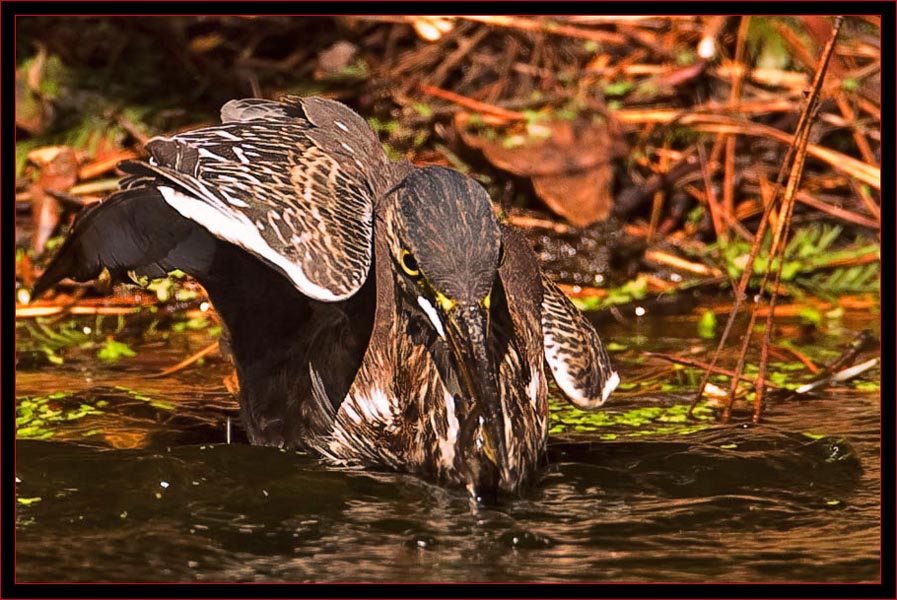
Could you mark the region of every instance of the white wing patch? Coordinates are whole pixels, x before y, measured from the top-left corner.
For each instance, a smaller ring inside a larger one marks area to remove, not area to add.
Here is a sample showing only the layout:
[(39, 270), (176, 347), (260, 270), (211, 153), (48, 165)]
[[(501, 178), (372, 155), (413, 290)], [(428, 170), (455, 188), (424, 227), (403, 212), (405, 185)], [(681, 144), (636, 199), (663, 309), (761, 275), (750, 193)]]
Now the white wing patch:
[(572, 404), (584, 410), (594, 409), (603, 405), (620, 382), (620, 377), (613, 368), (606, 349), (594, 327), (554, 283), (543, 275), (542, 324), (544, 352), (545, 359), (559, 388)]
[(204, 148), (199, 148), (198, 151), (199, 156), (212, 159), (221, 162), (228, 162), (228, 159), (212, 152)]
[(571, 357), (567, 352), (562, 351), (562, 345), (558, 343), (546, 329), (544, 339), (544, 345), (546, 360), (552, 371), (555, 381), (570, 401), (578, 407), (585, 409), (593, 409), (602, 406), (620, 383), (620, 378), (617, 372), (613, 371), (606, 380), (598, 397), (592, 397), (584, 393), (580, 383), (573, 375), (574, 371), (568, 362)]
[[(251, 220), (242, 214), (223, 208), (219, 209), (206, 201), (198, 199), (167, 186), (159, 186), (158, 189), (165, 201), (181, 215), (199, 224), (221, 239), (231, 242), (267, 260), (278, 267), (291, 281), (298, 290), (314, 299), (322, 301), (337, 301), (349, 297), (354, 291), (346, 294), (338, 295), (325, 288), (310, 281), (301, 268), (270, 247)], [(277, 214), (272, 212), (269, 216)]]
[(606, 382), (603, 388), (602, 393), (602, 404), (608, 399), (610, 395), (617, 387), (621, 381), (619, 375), (616, 371), (613, 371), (611, 375)]
[(243, 150), (238, 146), (232, 146), (232, 150), (235, 156), (239, 159), (242, 164), (250, 164), (250, 160), (247, 157)]

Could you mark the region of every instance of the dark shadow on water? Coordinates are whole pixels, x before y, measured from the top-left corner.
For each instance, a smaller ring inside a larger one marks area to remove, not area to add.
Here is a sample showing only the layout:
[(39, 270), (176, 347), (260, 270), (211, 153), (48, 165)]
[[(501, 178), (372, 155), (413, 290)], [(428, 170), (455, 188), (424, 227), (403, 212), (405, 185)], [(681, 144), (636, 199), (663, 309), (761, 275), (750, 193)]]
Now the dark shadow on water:
[[(221, 383), (231, 366), (215, 360), (166, 378), (146, 378), (209, 343), (203, 336), (189, 342), (174, 337), (124, 364), (106, 368), (91, 355), (70, 353), (61, 367), (17, 371), (17, 406), (25, 424), (25, 408), (49, 421), (47, 441), (20, 438), (16, 444), (16, 573), (18, 582), (111, 581), (246, 581), (653, 582), (878, 581), (880, 570), (880, 401), (873, 393), (834, 393), (771, 405), (761, 425), (717, 425), (696, 432), (658, 435), (649, 426), (562, 434), (550, 439), (548, 463), (538, 484), (498, 506), (473, 511), (463, 490), (445, 489), (411, 476), (333, 468), (306, 454), (248, 446), (239, 425), (237, 405)], [(638, 363), (642, 343), (673, 352), (698, 343), (680, 326), (666, 328), (686, 337), (631, 337), (630, 363), (615, 355), (626, 381), (670, 380), (668, 365)], [(682, 395), (639, 396), (621, 389), (605, 409), (616, 416), (641, 409), (682, 404)], [(627, 340), (607, 325), (610, 339)], [(233, 444), (226, 444), (228, 420)]]
[(869, 492), (862, 484), (863, 470), (849, 442), (830, 438), (816, 439), (763, 427), (708, 430), (676, 441), (559, 442), (552, 445), (551, 462), (539, 486), (501, 507), (471, 512), (464, 492), (439, 488), (409, 476), (334, 469), (305, 454), (234, 444), (176, 446), (159, 450), (110, 450), (58, 442), (20, 441), (17, 446), (19, 497), (41, 499), (19, 508), (17, 523), (17, 567), (19, 581), (120, 581), (193, 580), (472, 581), (755, 580), (776, 579), (877, 580), (879, 554), (873, 545), (845, 554), (844, 545), (871, 539), (879, 525), (872, 515), (859, 516), (848, 529), (842, 521)]

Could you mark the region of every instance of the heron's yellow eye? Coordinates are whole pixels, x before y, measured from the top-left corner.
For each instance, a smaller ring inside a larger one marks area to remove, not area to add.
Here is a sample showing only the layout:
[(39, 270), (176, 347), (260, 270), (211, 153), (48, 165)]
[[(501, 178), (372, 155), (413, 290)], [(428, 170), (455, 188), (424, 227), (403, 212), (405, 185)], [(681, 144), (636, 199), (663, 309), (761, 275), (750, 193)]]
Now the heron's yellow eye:
[(420, 273), (419, 265), (410, 251), (402, 249), (400, 257), (400, 263), (406, 274), (412, 277), (417, 277)]
[(491, 291), (490, 293), (486, 295), (483, 301), (483, 305), (487, 310), (490, 309), (491, 305)]

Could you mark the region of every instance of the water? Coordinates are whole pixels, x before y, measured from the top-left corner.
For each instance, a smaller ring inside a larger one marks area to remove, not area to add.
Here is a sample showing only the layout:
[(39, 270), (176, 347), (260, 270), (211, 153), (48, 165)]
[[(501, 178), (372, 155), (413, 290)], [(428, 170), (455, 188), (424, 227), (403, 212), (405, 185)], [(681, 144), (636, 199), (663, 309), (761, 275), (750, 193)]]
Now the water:
[[(135, 344), (139, 356), (102, 369), (90, 355), (69, 357), (63, 366), (29, 365), (29, 352), (20, 352), (16, 394), (20, 399), (66, 390), (51, 406), (64, 411), (103, 401), (102, 412), (58, 424), (49, 440), (17, 440), (16, 581), (257, 581), (636, 582), (879, 581), (880, 545), (880, 394), (841, 387), (811, 398), (772, 403), (762, 424), (750, 426), (746, 404), (732, 423), (685, 434), (658, 434), (617, 425), (615, 440), (597, 433), (568, 432), (551, 438), (549, 462), (537, 487), (497, 507), (472, 511), (464, 492), (437, 487), (411, 476), (329, 468), (306, 454), (247, 446), (235, 426), (233, 444), (225, 444), (227, 420), (237, 412), (221, 381), (229, 367), (216, 359), (162, 380), (144, 378), (208, 343), (201, 332)], [(642, 350), (688, 353), (712, 346), (695, 335), (694, 318), (679, 327), (666, 318), (630, 326), (603, 324), (601, 333), (629, 348), (613, 354), (625, 381), (648, 382), (615, 395), (607, 410), (617, 415), (648, 406), (670, 406), (688, 400), (686, 392), (662, 392), (652, 380), (676, 381), (670, 366), (642, 358)], [(813, 342), (831, 354), (861, 327), (877, 326), (877, 317), (856, 316)], [(863, 377), (878, 382), (878, 370)]]

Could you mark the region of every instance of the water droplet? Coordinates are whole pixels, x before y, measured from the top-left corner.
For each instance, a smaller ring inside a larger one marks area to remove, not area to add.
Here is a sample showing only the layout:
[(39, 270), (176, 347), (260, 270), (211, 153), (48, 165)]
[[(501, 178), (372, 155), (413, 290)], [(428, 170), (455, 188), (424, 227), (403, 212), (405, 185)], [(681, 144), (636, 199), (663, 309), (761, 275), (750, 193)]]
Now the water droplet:
[(513, 530), (504, 533), (500, 538), (504, 544), (516, 549), (537, 549), (552, 546), (555, 542), (549, 537), (539, 533), (527, 530)]

